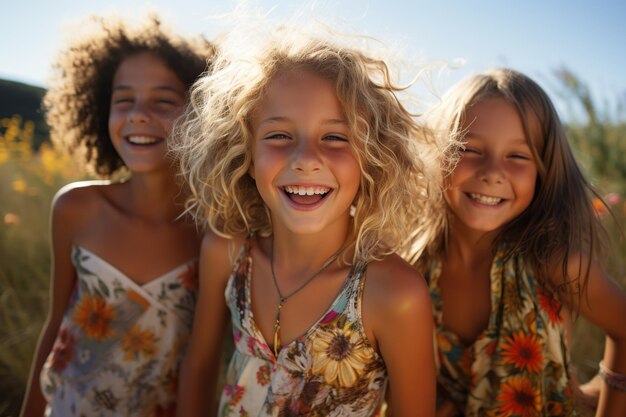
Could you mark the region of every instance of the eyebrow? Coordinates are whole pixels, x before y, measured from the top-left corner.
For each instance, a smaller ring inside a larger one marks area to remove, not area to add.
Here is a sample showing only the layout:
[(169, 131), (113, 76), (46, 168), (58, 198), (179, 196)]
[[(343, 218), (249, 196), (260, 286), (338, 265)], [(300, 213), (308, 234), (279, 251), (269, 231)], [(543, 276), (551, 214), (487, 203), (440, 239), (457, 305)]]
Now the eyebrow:
[[(287, 122), (291, 120), (287, 117), (281, 116), (278, 116), (274, 117), (269, 117), (263, 120), (258, 124), (261, 124), (279, 122)], [(348, 125), (347, 121), (343, 119), (326, 119), (322, 121), (322, 124), (327, 125), (340, 124), (344, 125)]]
[[(182, 94), (180, 90), (174, 87), (167, 85), (163, 85), (161, 86), (157, 86), (150, 89), (153, 90), (160, 91), (173, 92), (178, 94)], [(134, 89), (131, 86), (127, 85), (118, 85), (113, 87), (113, 91), (121, 91), (130, 90)]]
[[(483, 140), (487, 138), (486, 137), (477, 133), (470, 131), (466, 133), (465, 137), (469, 137)], [(514, 138), (513, 141), (518, 142), (525, 144), (529, 144), (525, 137), (517, 137), (519, 138)]]

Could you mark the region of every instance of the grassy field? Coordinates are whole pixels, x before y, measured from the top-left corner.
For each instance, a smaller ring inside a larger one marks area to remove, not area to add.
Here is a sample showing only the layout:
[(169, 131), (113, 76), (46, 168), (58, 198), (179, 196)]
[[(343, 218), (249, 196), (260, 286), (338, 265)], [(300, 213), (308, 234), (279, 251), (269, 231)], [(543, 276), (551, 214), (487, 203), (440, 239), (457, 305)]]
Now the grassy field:
[(36, 154), (32, 150), (33, 125), (17, 116), (0, 119), (0, 214), (0, 416), (15, 415), (24, 390), (37, 338), (47, 311), (50, 261), (48, 224), (49, 208), (55, 192), (65, 183), (80, 177), (70, 160), (44, 144)]

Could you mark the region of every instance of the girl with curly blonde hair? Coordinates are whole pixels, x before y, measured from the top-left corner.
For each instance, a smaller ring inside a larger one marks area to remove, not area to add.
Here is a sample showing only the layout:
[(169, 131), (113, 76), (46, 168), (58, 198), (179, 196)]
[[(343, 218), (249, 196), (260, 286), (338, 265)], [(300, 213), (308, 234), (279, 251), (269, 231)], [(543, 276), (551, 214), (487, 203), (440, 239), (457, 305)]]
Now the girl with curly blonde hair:
[(175, 410), (177, 375), (190, 330), (197, 290), (197, 260), (201, 237), (189, 216), (183, 216), (185, 195), (177, 182), (173, 163), (166, 157), (168, 140), (173, 122), (183, 111), (189, 87), (206, 68), (215, 48), (202, 37), (187, 38), (170, 33), (155, 16), (135, 27), (117, 17), (93, 17), (81, 21), (81, 34), (62, 51), (54, 65), (55, 77), (44, 101), (53, 142), (69, 150), (103, 179), (70, 184), (57, 193), (52, 207), (52, 278), (50, 311), (40, 338), (22, 411), (22, 416), (42, 416), (47, 403), (47, 416), (104, 415), (111, 416), (162, 415)]
[(230, 363), (219, 406), (219, 415), (370, 416), (380, 411), (389, 381), (389, 400), (396, 416), (433, 415), (435, 393), (430, 304), (424, 279), (395, 253), (407, 250), (420, 235), (409, 233), (422, 228), (428, 215), (428, 185), (436, 174), (426, 156), (438, 157), (436, 144), (400, 101), (387, 64), (359, 50), (314, 37), (293, 29), (279, 28), (263, 36), (263, 44), (226, 44), (212, 71), (195, 84), (186, 116), (178, 128), (173, 147), (193, 194), (188, 207), (200, 222), (208, 222), (200, 257), (200, 292), (190, 347), (181, 372), (179, 416), (204, 415), (213, 402), (220, 362), (221, 342), (230, 313), (236, 349)]

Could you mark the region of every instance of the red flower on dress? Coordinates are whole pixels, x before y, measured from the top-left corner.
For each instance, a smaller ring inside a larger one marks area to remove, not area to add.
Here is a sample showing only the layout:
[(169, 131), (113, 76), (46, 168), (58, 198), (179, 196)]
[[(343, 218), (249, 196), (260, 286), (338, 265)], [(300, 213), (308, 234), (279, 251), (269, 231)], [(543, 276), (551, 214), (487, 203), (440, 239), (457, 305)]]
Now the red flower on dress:
[(501, 391), (497, 398), (499, 405), (498, 416), (503, 417), (517, 416), (522, 417), (531, 417), (538, 416), (541, 411), (541, 400), (539, 390), (532, 385), (530, 381), (522, 376), (517, 375), (509, 378), (501, 385), (500, 390)]
[(76, 339), (74, 334), (70, 332), (67, 328), (62, 328), (52, 350), (51, 363), (51, 368), (57, 372), (64, 370), (74, 357), (75, 353), (75, 343)]
[(503, 357), (503, 362), (511, 364), (519, 369), (526, 370), (532, 372), (539, 372), (542, 368), (543, 360), (542, 351), (542, 347), (536, 335), (532, 334), (526, 334), (521, 330), (511, 336), (506, 337), (501, 347), (501, 354)]
[(240, 402), (243, 397), (245, 391), (245, 387), (237, 385), (226, 384), (224, 387), (224, 390), (229, 397), (230, 395), (230, 400), (228, 404), (229, 407), (232, 408)]
[(197, 262), (192, 262), (178, 277), (182, 283), (185, 288), (189, 290), (196, 290), (198, 287), (198, 278), (199, 268)]
[(270, 383), (270, 372), (271, 370), (269, 365), (265, 364), (258, 368), (256, 375), (258, 385), (264, 386)]
[(540, 307), (547, 313), (550, 323), (555, 324), (560, 324), (563, 320), (560, 314), (561, 304), (557, 299), (551, 296), (547, 295), (542, 292), (538, 293)]

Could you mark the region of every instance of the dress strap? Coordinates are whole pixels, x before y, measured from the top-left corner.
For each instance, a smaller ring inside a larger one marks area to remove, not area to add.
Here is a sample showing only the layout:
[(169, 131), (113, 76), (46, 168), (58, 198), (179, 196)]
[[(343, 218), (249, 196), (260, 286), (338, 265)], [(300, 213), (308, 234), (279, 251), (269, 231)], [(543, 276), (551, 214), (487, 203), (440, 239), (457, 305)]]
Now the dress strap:
[(362, 303), (363, 295), (366, 279), (367, 264), (353, 267), (352, 271), (349, 277), (345, 294), (347, 303), (346, 313), (348, 320), (357, 324), (359, 329), (363, 330), (362, 309)]

